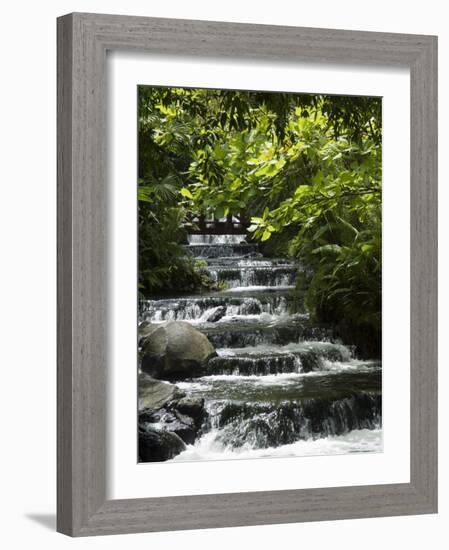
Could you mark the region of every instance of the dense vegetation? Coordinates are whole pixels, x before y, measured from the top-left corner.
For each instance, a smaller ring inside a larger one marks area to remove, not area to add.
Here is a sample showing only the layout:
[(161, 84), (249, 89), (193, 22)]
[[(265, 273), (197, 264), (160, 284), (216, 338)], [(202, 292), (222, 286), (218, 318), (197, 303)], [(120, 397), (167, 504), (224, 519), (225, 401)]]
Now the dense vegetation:
[(312, 318), (335, 324), (343, 339), (357, 343), (363, 354), (374, 354), (380, 351), (381, 301), (381, 102), (379, 98), (300, 95), (294, 94), (140, 87), (139, 96), (139, 271), (141, 292), (146, 295), (156, 292), (189, 290), (211, 285), (200, 266), (183, 254), (182, 244), (188, 231), (192, 214), (204, 214), (218, 218), (232, 214), (252, 220), (249, 230), (252, 239), (260, 241), (266, 253), (284, 254), (299, 259), (306, 268), (305, 275), (298, 279), (297, 286), (306, 289), (306, 303)]

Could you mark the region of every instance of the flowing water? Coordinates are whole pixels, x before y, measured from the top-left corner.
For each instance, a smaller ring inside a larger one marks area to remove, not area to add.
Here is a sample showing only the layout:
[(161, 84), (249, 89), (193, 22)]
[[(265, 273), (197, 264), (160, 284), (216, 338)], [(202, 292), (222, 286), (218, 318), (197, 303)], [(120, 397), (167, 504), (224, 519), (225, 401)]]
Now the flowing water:
[(353, 348), (335, 340), (331, 328), (311, 322), (294, 287), (296, 273), (301, 267), (283, 258), (267, 258), (260, 253), (257, 245), (244, 242), (245, 235), (196, 235), (189, 238), (188, 252), (206, 261), (209, 274), (215, 281), (226, 284), (226, 289), (206, 294), (150, 300), (140, 303), (140, 320), (156, 323), (172, 320), (182, 320), (191, 323), (208, 337), (219, 354), (207, 363), (207, 376), (176, 383), (187, 395), (203, 397), (208, 414), (197, 441), (172, 460), (179, 461), (265, 457), (297, 456), (359, 452), (377, 452), (382, 450), (381, 365), (379, 361), (362, 361), (355, 358)]

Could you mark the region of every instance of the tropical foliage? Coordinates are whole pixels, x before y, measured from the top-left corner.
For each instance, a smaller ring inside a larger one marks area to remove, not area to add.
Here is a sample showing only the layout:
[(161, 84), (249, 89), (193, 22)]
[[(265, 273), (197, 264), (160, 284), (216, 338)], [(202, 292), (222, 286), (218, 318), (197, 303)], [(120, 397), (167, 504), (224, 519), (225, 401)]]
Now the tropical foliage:
[(267, 254), (281, 253), (298, 259), (306, 269), (296, 284), (306, 290), (306, 303), (310, 313), (316, 320), (331, 322), (338, 328), (342, 337), (358, 343), (360, 350), (370, 354), (380, 350), (381, 300), (381, 103), (380, 98), (329, 96), (141, 87), (139, 96), (139, 240), (140, 284), (143, 293), (200, 288), (211, 284), (193, 260), (185, 256), (181, 245), (193, 214), (203, 214), (220, 218), (232, 214), (252, 220), (248, 231), (252, 239), (259, 241)]

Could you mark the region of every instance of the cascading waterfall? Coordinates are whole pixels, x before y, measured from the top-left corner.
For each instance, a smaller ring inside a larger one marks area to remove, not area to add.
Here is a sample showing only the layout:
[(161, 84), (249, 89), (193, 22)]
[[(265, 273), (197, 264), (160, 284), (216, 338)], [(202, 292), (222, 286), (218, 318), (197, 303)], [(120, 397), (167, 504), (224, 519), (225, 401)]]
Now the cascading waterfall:
[(189, 396), (204, 398), (207, 414), (201, 428), (201, 436), (173, 461), (266, 456), (287, 456), (381, 451), (381, 365), (379, 361), (360, 361), (355, 358), (353, 349), (338, 342), (330, 328), (311, 322), (294, 289), (296, 274), (301, 267), (283, 258), (266, 258), (260, 252), (257, 244), (245, 242), (245, 235), (191, 235), (186, 249), (193, 256), (206, 261), (209, 274), (214, 281), (223, 284), (223, 290), (206, 294), (143, 301), (140, 305), (140, 322), (159, 323), (172, 320), (189, 322), (206, 335), (217, 351), (217, 356), (209, 360), (204, 377), (178, 382), (177, 386)]

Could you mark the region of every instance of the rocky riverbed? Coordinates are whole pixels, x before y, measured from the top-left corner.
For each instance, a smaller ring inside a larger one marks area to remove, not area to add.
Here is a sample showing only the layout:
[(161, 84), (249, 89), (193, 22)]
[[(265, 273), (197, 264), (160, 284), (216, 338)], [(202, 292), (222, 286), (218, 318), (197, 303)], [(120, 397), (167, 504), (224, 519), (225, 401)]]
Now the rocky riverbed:
[(190, 296), (163, 297), (140, 302), (139, 352), (139, 461), (190, 460), (268, 456), (291, 456), (348, 452), (371, 452), (381, 450), (381, 365), (379, 361), (357, 360), (353, 346), (344, 345), (334, 337), (332, 328), (312, 323), (293, 285), (299, 266), (281, 258), (265, 258), (254, 244), (249, 244), (237, 236), (222, 237), (207, 236), (203, 240), (192, 242), (186, 251), (206, 261), (210, 276), (228, 287), (222, 291)]

